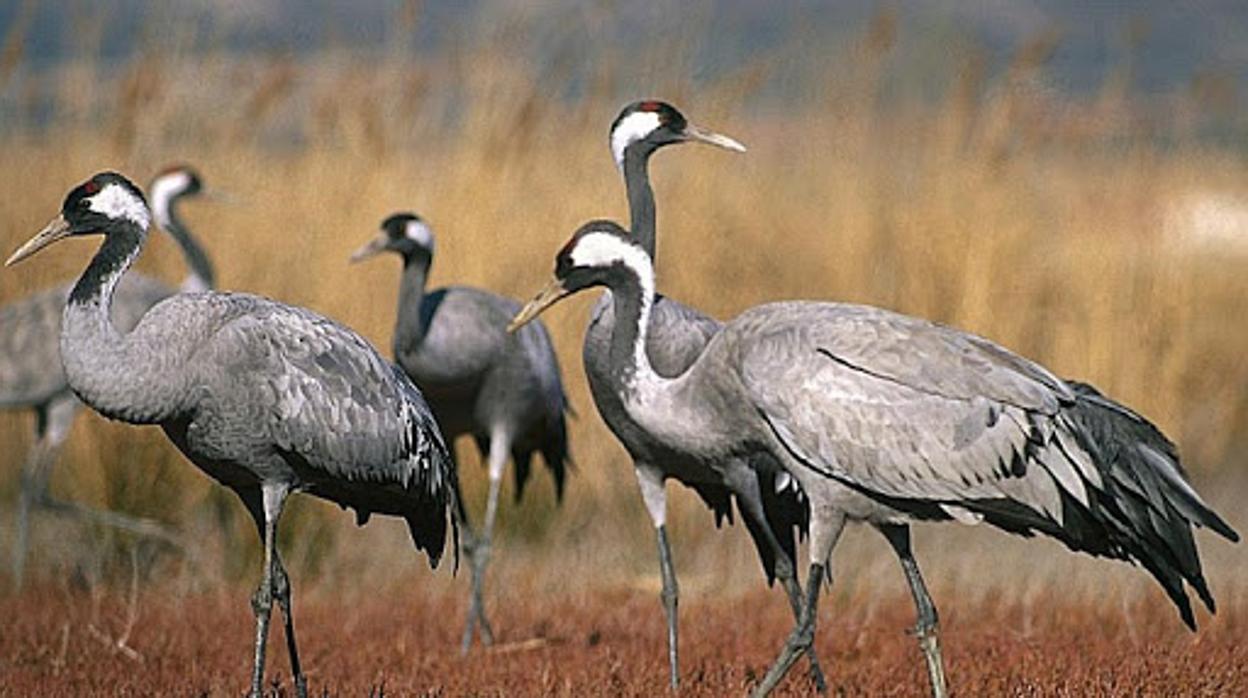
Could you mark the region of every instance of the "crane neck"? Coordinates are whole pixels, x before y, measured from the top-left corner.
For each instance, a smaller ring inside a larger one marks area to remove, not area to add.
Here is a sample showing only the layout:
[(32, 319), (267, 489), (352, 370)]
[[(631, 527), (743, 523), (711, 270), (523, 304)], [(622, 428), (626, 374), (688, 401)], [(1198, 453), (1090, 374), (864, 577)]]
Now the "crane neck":
[(107, 308), (111, 303), (117, 284), (139, 255), (146, 240), (148, 230), (135, 224), (125, 223), (116, 225), (114, 230), (105, 235), (103, 242), (72, 290), (68, 301), (70, 305)]
[(189, 274), (181, 283), (181, 290), (187, 292), (196, 292), (208, 290), (215, 286), (215, 270), (209, 258), (189, 229), (183, 222), (178, 212), (178, 205), (183, 195), (163, 196), (154, 195), (152, 205), (153, 216), (160, 227), (169, 233), (178, 245), (189, 270)]
[(140, 254), (147, 235), (146, 227), (122, 222), (107, 233), (103, 243), (74, 287), (63, 312), (60, 349), (68, 385), (84, 402), (106, 416), (132, 423), (158, 423), (166, 417), (170, 407), (178, 403), (183, 392), (181, 386), (168, 375), (169, 366), (159, 356), (168, 343), (160, 340), (144, 342), (133, 333), (122, 335), (112, 323), (111, 310), (118, 283)]
[(403, 255), (404, 268), (400, 282), (397, 317), (393, 340), (396, 358), (405, 352), (415, 349), (423, 340), (427, 331), (427, 323), (423, 313), (423, 304), (431, 261), (431, 256), (417, 253)]
[(655, 296), (653, 268), (637, 269), (625, 266), (626, 271), (614, 274), (608, 285), (614, 307), (614, 319), (609, 354), (609, 365), (626, 391), (637, 393), (643, 383), (655, 383), (665, 381), (653, 368), (646, 350), (650, 328), (650, 317)]
[(649, 159), (655, 150), (644, 147), (645, 143), (636, 143), (625, 150), (622, 167), (629, 205), (631, 234), (653, 260), (656, 253), (656, 206), (648, 172)]

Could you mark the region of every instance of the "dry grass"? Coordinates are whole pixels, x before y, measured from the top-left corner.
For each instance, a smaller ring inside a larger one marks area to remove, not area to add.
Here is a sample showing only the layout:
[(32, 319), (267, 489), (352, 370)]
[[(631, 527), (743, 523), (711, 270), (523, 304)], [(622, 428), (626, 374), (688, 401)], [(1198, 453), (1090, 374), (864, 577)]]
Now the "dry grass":
[[(977, 331), (1068, 376), (1089, 380), (1152, 418), (1179, 442), (1194, 474), (1235, 483), (1248, 437), (1248, 383), (1245, 250), (1193, 251), (1169, 243), (1170, 206), (1195, 192), (1248, 202), (1242, 154), (1205, 147), (1184, 126), (1201, 104), (1181, 100), (1159, 114), (1117, 91), (1078, 99), (1042, 88), (1047, 37), (1023, 47), (1007, 75), (984, 77), (973, 54), (941, 100), (881, 93), (897, 27), (884, 15), (843, 55), (811, 59), (801, 42), (706, 84), (690, 79), (688, 36), (658, 44), (636, 64), (596, 52), (570, 28), (553, 32), (552, 49), (538, 62), (524, 42), (523, 18), (463, 30), (468, 39), (421, 58), (390, 49), (368, 56), (333, 49), (297, 56), (186, 55), (157, 42), (129, 65), (104, 66), (85, 48), (80, 58), (41, 72), (21, 64), (20, 38), (8, 37), (0, 54), (0, 97), (21, 116), (55, 104), (50, 124), (28, 116), (0, 130), (0, 190), (9, 192), (0, 224), (0, 249), (12, 250), (56, 213), (65, 191), (95, 171), (110, 167), (142, 180), (170, 161), (190, 161), (211, 185), (237, 194), (237, 203), (189, 203), (185, 215), (213, 254), (222, 288), (252, 291), (313, 308), (357, 328), (381, 347), (389, 346), (398, 264), (346, 265), (347, 255), (393, 210), (415, 209), (431, 221), (440, 237), (432, 283), (467, 283), (523, 298), (544, 283), (554, 252), (577, 225), (593, 217), (625, 217), (623, 190), (606, 147), (606, 127), (624, 101), (648, 94), (669, 98), (696, 121), (738, 137), (751, 148), (744, 156), (690, 146), (666, 151), (653, 164), (660, 214), (660, 284), (671, 295), (723, 318), (762, 301), (793, 297), (840, 299), (886, 306)], [(500, 522), (519, 559), (557, 570), (572, 563), (651, 582), (651, 543), (627, 460), (593, 410), (578, 356), (590, 298), (585, 296), (547, 315), (578, 417), (571, 432), (578, 467), (564, 508), (555, 509), (547, 482), (538, 481), (523, 509), (505, 509)], [(200, 566), (228, 580), (254, 565), (254, 539), (231, 497), (181, 460), (158, 432), (105, 423), (93, 416), (79, 421), (52, 483), (61, 496), (168, 520), (204, 542)], [(377, 521), (359, 533), (332, 507), (304, 501), (289, 512), (284, 543), (295, 574), (335, 590), (368, 575), (416, 575), (401, 532)], [(726, 545), (691, 498), (677, 493), (673, 517), (683, 567), (753, 588), (758, 578), (737, 531)], [(77, 533), (46, 522), (37, 557), (44, 572), (104, 565), (127, 546), (99, 546), (103, 532)], [(80, 272), (91, 246), (77, 242), (0, 273), (0, 303)], [(0, 415), (0, 494), (11, 503), (32, 423), (27, 415)], [(184, 273), (171, 244), (157, 238), (138, 267), (173, 281)], [(772, 77), (793, 58), (802, 60), (804, 81), (776, 98)], [(466, 454), (464, 479), (470, 501), (480, 503), (484, 489), (475, 454)]]

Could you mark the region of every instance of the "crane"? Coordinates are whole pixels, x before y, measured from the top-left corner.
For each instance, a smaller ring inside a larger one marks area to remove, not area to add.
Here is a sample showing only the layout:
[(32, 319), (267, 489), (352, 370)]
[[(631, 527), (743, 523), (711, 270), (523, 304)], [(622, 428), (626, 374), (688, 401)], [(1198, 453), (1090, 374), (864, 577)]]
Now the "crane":
[[(629, 453), (647, 511), (656, 530), (662, 587), (661, 596), (667, 624), (670, 684), (674, 689), (679, 683), (678, 618), (679, 591), (666, 528), (666, 479), (674, 479), (693, 489), (715, 514), (716, 524), (731, 517), (734, 498), (760, 557), (769, 583), (779, 578), (796, 617), (801, 612), (802, 594), (796, 575), (794, 529), (804, 528), (808, 512), (797, 482), (781, 471), (754, 468), (739, 458), (729, 458), (712, 468), (666, 447), (628, 414), (620, 399), (623, 376), (614, 369), (610, 356), (611, 338), (616, 319), (609, 291), (594, 305), (583, 348), (583, 361), (594, 402), (605, 422)], [(649, 157), (665, 146), (683, 143), (703, 143), (739, 153), (746, 149), (736, 140), (693, 124), (671, 104), (656, 100), (642, 100), (626, 105), (612, 123), (609, 140), (613, 158), (624, 179), (630, 211), (632, 238), (653, 260), (656, 246), (656, 207), (648, 172)], [(646, 350), (650, 360), (661, 375), (678, 375), (689, 367), (720, 328), (720, 322), (661, 293), (654, 298)], [(823, 679), (813, 648), (810, 653), (812, 679), (822, 691)]]
[(670, 377), (657, 373), (646, 351), (655, 286), (651, 256), (614, 222), (594, 221), (582, 226), (557, 256), (554, 278), (511, 323), (517, 328), (568, 294), (598, 285), (611, 289), (616, 319), (611, 338), (611, 368), (621, 376), (620, 399), (629, 415), (670, 449), (713, 466), (728, 453), (749, 455), (755, 467), (781, 467), (800, 482), (810, 504), (810, 568), (802, 616), (755, 693), (766, 696), (813, 641), (818, 597), (837, 540), (848, 522), (867, 522), (883, 534), (899, 558), (916, 605), (918, 638), (935, 696), (948, 695), (937, 636), (937, 615), (911, 550), (909, 524), (915, 521), (984, 522), (1015, 534), (1052, 536), (1073, 550), (1139, 563), (1158, 580), (1190, 628), (1196, 624), (1185, 584), (1213, 611), (1215, 603), (1202, 572), (1191, 526), (1207, 527), (1234, 543), (1240, 537), (1189, 485), (1172, 444), (1148, 421), (1085, 384), (1068, 384), (1041, 366), (976, 335), (874, 307), (826, 302), (790, 301), (754, 306), (723, 326), (687, 371)]
[(493, 644), (493, 631), (484, 612), (482, 587), (496, 519), (500, 486), (508, 454), (514, 461), (515, 500), (519, 501), (529, 478), (533, 453), (540, 452), (554, 479), (556, 497), (561, 501), (570, 460), (565, 415), (570, 410), (549, 333), (541, 323), (533, 324), (514, 334), (505, 331), (509, 320), (521, 308), (518, 302), (475, 287), (456, 285), (425, 291), (435, 247), (433, 232), (427, 222), (415, 214), (402, 211), (383, 220), (379, 233), (350, 257), (354, 263), (388, 251), (399, 255), (403, 264), (393, 345), (396, 362), (422, 390), (448, 443), (461, 434), (471, 434), (488, 465), (489, 487), (481, 537), (468, 528), (466, 513), (461, 512), (466, 551), (471, 561), (471, 600), (461, 646), (463, 653), (470, 649), (475, 626), (479, 624), (483, 644)]
[(239, 496), (255, 523), (265, 548), (262, 579), (252, 601), (256, 624), (251, 696), (261, 696), (269, 622), (274, 600), (283, 612), (287, 645), (297, 696), (306, 697), (306, 682), (299, 663), (293, 625), (290, 583), (275, 546), (278, 522), (289, 493), (303, 491), (355, 509), (359, 525), (376, 512), (405, 518), (414, 544), (436, 565), (444, 550), (449, 513), (456, 556), (459, 551), (453, 505), (457, 475), (430, 410), (411, 381), (354, 331), (309, 310), (248, 294), (207, 292), (174, 295), (154, 306), (129, 333), (121, 333), (110, 320), (114, 291), (144, 246), (152, 216), (140, 189), (118, 172), (100, 172), (68, 193), (59, 215), (5, 261), (9, 266), (66, 237), (103, 235), (102, 244), (71, 292), (63, 314), (60, 344), (66, 378), (75, 395), (103, 416), (133, 424), (156, 424), (190, 461)]

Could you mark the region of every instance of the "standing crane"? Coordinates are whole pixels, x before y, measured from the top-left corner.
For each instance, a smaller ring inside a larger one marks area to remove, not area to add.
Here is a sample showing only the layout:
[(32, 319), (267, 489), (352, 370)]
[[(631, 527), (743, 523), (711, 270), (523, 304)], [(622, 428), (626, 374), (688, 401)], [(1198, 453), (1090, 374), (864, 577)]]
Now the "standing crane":
[[(662, 586), (661, 596), (667, 623), (670, 684), (675, 689), (679, 680), (677, 605), (679, 593), (666, 527), (666, 479), (673, 478), (693, 489), (714, 512), (717, 524), (730, 517), (734, 498), (760, 557), (769, 583), (779, 578), (786, 591), (795, 617), (801, 615), (802, 594), (796, 575), (796, 545), (794, 529), (806, 526), (806, 505), (796, 484), (784, 471), (754, 468), (741, 459), (730, 456), (713, 468), (669, 448), (631, 417), (621, 400), (624, 376), (613, 365), (610, 354), (611, 338), (616, 322), (609, 290), (594, 306), (584, 342), (583, 359), (593, 399), (603, 419), (631, 456), (644, 502), (656, 530)], [(648, 99), (627, 105), (611, 125), (610, 141), (613, 157), (624, 178), (630, 210), (632, 238), (653, 260), (656, 246), (656, 209), (648, 172), (649, 158), (666, 145), (701, 142), (736, 152), (746, 150), (738, 141), (692, 124), (673, 105)], [(661, 375), (679, 375), (691, 366), (720, 327), (719, 322), (688, 306), (660, 294), (655, 296), (646, 347), (649, 359)], [(822, 691), (823, 679), (813, 648), (809, 651), (812, 677)]]
[(561, 501), (570, 460), (565, 417), (570, 405), (563, 389), (559, 366), (548, 331), (540, 322), (513, 334), (506, 331), (507, 323), (521, 307), (516, 301), (474, 287), (454, 286), (425, 291), (435, 245), (432, 230), (424, 220), (412, 213), (397, 213), (384, 220), (379, 234), (351, 255), (355, 263), (387, 251), (398, 254), (404, 260), (393, 344), (396, 362), (422, 390), (448, 443), (461, 434), (471, 434), (488, 465), (489, 487), (481, 537), (472, 534), (465, 512), (460, 512), (465, 528), (465, 548), (471, 560), (471, 600), (461, 648), (464, 653), (470, 648), (475, 626), (479, 624), (483, 644), (493, 644), (493, 632), (484, 612), (482, 587), (496, 519), (500, 486), (508, 454), (514, 461), (515, 500), (519, 502), (528, 481), (533, 453), (540, 452), (554, 479), (556, 497)]
[[(36, 438), (23, 465), (16, 510), (15, 539), (12, 555), (12, 575), (19, 589), (24, 576), (29, 513), (32, 505), (70, 514), (166, 541), (175, 540), (159, 523), (53, 499), (48, 491), (51, 464), (69, 432), (80, 404), (66, 382), (59, 350), (61, 316), (73, 284), (66, 284), (31, 295), (0, 309), (0, 408), (32, 408), (36, 413)], [(152, 181), (149, 188), (157, 224), (176, 241), (190, 270), (182, 285), (183, 290), (205, 290), (213, 286), (214, 274), (210, 260), (177, 214), (177, 205), (183, 198), (200, 194), (203, 186), (197, 171), (184, 165), (163, 169)], [(130, 331), (152, 305), (177, 292), (160, 281), (137, 274), (126, 275), (116, 290), (112, 318), (122, 331)]]
[(297, 695), (304, 698), (307, 692), (296, 649), (289, 582), (275, 546), (277, 525), (288, 494), (304, 491), (355, 509), (360, 525), (374, 512), (405, 518), (413, 541), (435, 567), (443, 551), (456, 488), (456, 472), (432, 416), (417, 387), (355, 332), (311, 311), (253, 295), (212, 292), (174, 295), (151, 308), (130, 333), (120, 333), (109, 318), (117, 285), (143, 249), (151, 217), (140, 189), (120, 174), (103, 171), (69, 192), (58, 216), (7, 260), (9, 266), (66, 237), (103, 234), (103, 243), (72, 290), (64, 311), (60, 343), (67, 382), (81, 400), (106, 417), (134, 424), (158, 424), (189, 461), (240, 496), (264, 543), (263, 578), (252, 600), (256, 629), (251, 696), (261, 696), (270, 613), (275, 599), (283, 612), (288, 652)]
[(611, 369), (620, 376), (620, 400), (630, 417), (672, 451), (713, 468), (727, 453), (747, 456), (756, 467), (781, 467), (799, 481), (810, 502), (810, 569), (801, 617), (755, 694), (766, 696), (813, 641), (818, 597), (835, 544), (848, 521), (869, 523), (883, 534), (898, 556), (916, 604), (918, 636), (935, 696), (948, 694), (937, 637), (937, 614), (911, 551), (909, 525), (912, 521), (983, 521), (1014, 534), (1054, 536), (1072, 550), (1139, 563), (1157, 579), (1190, 628), (1196, 625), (1185, 582), (1213, 613), (1215, 602), (1204, 579), (1191, 527), (1204, 525), (1232, 542), (1239, 537), (1189, 486), (1173, 445), (1147, 420), (1083, 384), (1068, 384), (1040, 366), (978, 336), (878, 308), (826, 302), (778, 302), (753, 307), (722, 327), (687, 371), (670, 377), (657, 373), (646, 350), (654, 303), (654, 275), (651, 257), (615, 223), (597, 220), (581, 227), (557, 256), (555, 277), (511, 323), (517, 328), (566, 295), (598, 285), (611, 290), (616, 320), (610, 346)]

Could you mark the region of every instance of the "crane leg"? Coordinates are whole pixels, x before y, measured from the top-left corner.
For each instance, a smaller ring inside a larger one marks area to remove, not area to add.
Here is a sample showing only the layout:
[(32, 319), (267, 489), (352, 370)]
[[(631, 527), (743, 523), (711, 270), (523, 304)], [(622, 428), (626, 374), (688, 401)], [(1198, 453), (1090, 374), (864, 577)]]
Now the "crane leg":
[(51, 466), (59, 447), (68, 436), (79, 402), (71, 396), (66, 398), (58, 398), (38, 408), (36, 414), (36, 438), (29, 451), (21, 473), (16, 511), (15, 534), (12, 554), (14, 587), (20, 590), (24, 580), (24, 570), (28, 546), (29, 513), (32, 506), (44, 505), (48, 500), (47, 492)]
[(673, 690), (678, 687), (679, 675), (678, 638), (678, 609), (679, 591), (665, 525), (657, 527), (657, 537), (662, 585), (661, 598), (665, 613), (667, 624), (670, 678), (670, 685)]
[[(760, 535), (771, 549), (775, 559), (775, 573), (785, 590), (796, 622), (800, 622), (804, 605), (800, 583), (797, 578), (794, 562), (774, 534), (765, 514), (757, 475), (751, 470), (732, 479), (739, 507), (749, 527)], [(826, 682), (813, 643), (805, 650), (810, 666), (810, 675), (819, 693), (824, 694), (827, 690)]]
[[(264, 544), (264, 559), (262, 579), (252, 599), (252, 606), (256, 619), (256, 630), (253, 669), (250, 698), (262, 698), (266, 647), (274, 593), (276, 560), (276, 528), (289, 487), (284, 484), (265, 483), (261, 485), (262, 491), (262, 511), (256, 511), (254, 499), (244, 496), (244, 500), (260, 528)], [(288, 642), (293, 643), (293, 638), (288, 636)]]
[(483, 590), (484, 578), (491, 551), (493, 530), (497, 515), (499, 494), (503, 473), (510, 448), (510, 439), (504, 431), (496, 430), (491, 436), (488, 455), (489, 487), (483, 528), (480, 537), (470, 537), (468, 548), (471, 576), (471, 601), (461, 651), (466, 653), (470, 647), (474, 627), (479, 625), (481, 641), (486, 647), (494, 643), (494, 634), (484, 611)]
[(673, 690), (678, 687), (679, 677), (678, 632), (678, 611), (679, 591), (665, 525), (666, 497), (663, 474), (658, 469), (645, 463), (635, 462), (635, 472), (644, 503), (656, 529), (662, 587), (660, 597), (664, 608), (667, 625), (670, 686)]
[(938, 639), (938, 615), (934, 604), (930, 597), (911, 549), (911, 541), (909, 525), (883, 525), (878, 527), (889, 542), (898, 556), (911, 591), (916, 608), (917, 619), (915, 634), (925, 658), (933, 696), (937, 698), (946, 698), (948, 694), (945, 674)]
[(274, 549), (274, 580), (273, 595), (282, 611), (285, 625), (285, 634), (292, 675), (294, 680), (297, 698), (307, 698), (307, 692), (306, 679), (301, 669), (295, 637), (292, 610), (291, 587), (288, 576), (281, 561), (279, 554)]
[(22, 469), (16, 510), (15, 533), (12, 554), (12, 571), (14, 588), (19, 590), (23, 587), (25, 562), (27, 557), (29, 516), (31, 505), (39, 499), (41, 490), (47, 486), (47, 467), (50, 460), (51, 451), (44, 437), (40, 435), (39, 439), (31, 446)]
[(820, 563), (812, 563), (807, 580), (807, 597), (802, 609), (801, 617), (786, 642), (779, 655), (753, 694), (754, 698), (761, 698), (769, 694), (779, 683), (801, 654), (805, 653), (813, 644), (816, 625), (818, 596), (825, 572), (824, 565)]

